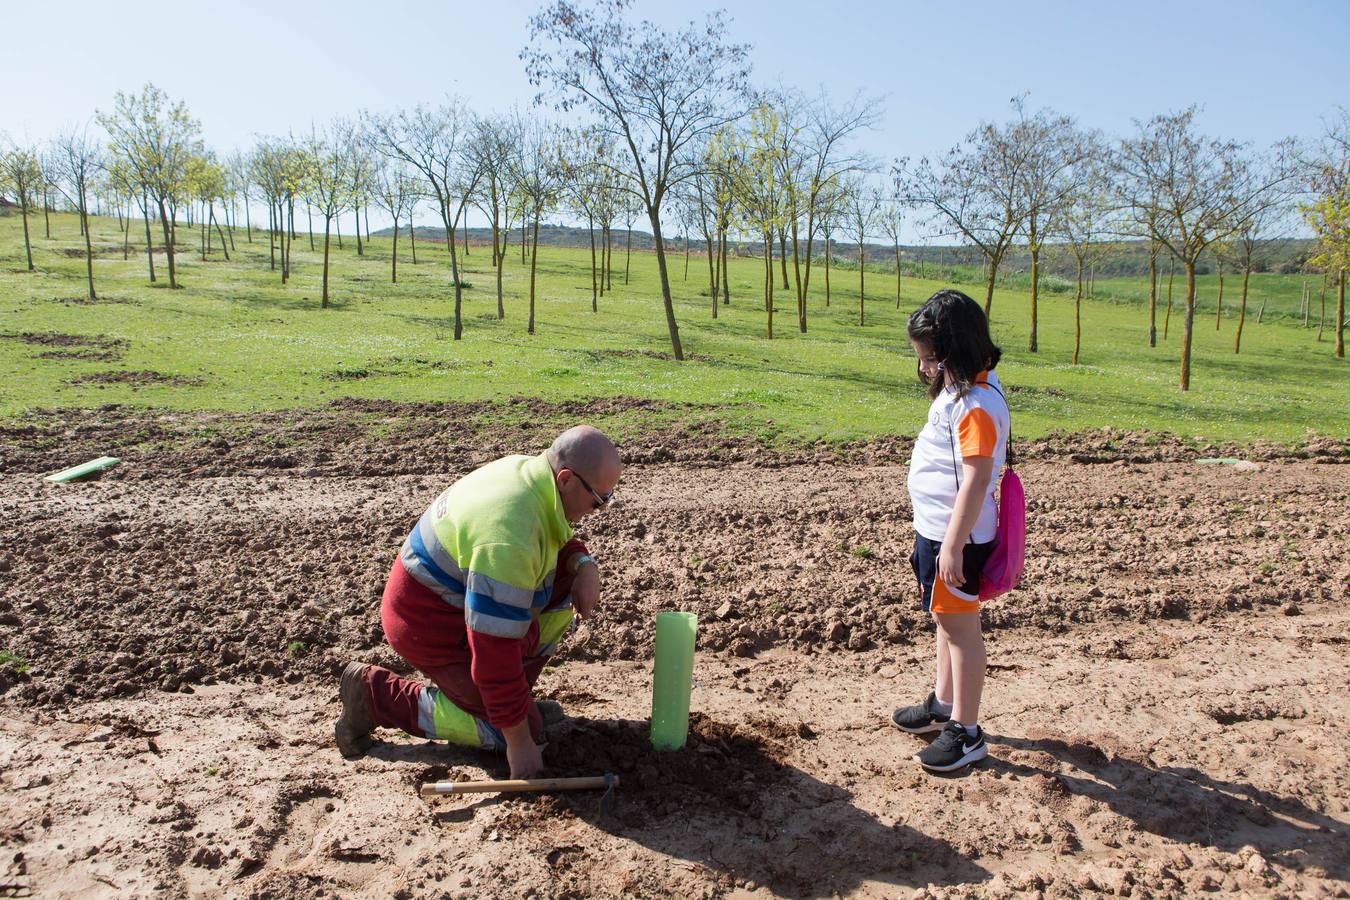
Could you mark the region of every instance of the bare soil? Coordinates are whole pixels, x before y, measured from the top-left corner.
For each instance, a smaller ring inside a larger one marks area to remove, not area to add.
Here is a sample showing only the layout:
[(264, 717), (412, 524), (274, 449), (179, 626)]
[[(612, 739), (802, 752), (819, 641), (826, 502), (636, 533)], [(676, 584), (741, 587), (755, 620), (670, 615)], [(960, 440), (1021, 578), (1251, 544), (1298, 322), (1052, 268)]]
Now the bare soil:
[[(412, 521), (450, 479), (503, 452), (535, 452), (558, 419), (670, 409), (617, 399), (602, 407), (552, 407), (523, 399), (503, 409), (346, 403), (298, 414), (147, 416), (123, 409), (44, 414), (0, 430), (0, 651), (0, 711), (0, 896), (933, 896), (984, 894), (1171, 896), (1218, 890), (1287, 897), (1350, 895), (1350, 655), (1350, 470), (1345, 440), (1314, 439), (1298, 447), (1205, 448), (1162, 436), (1103, 432), (1027, 442), (1020, 470), (1031, 502), (1028, 574), (1022, 589), (987, 605), (989, 759), (956, 777), (929, 777), (910, 758), (923, 744), (886, 724), (891, 708), (921, 699), (932, 684), (932, 626), (919, 611), (907, 559), (911, 538), (903, 437), (844, 447), (766, 448), (705, 423), (661, 428), (624, 444), (629, 464), (616, 505), (582, 529), (604, 569), (605, 596), (597, 616), (567, 637), (562, 663), (544, 673), (539, 693), (561, 700), (572, 717), (554, 729), (545, 755), (551, 775), (617, 773), (615, 792), (419, 800), (419, 782), (507, 776), (502, 759), (385, 731), (368, 756), (346, 762), (332, 746), (337, 671), (352, 658), (402, 667), (381, 640), (377, 602), (391, 559)], [(667, 608), (700, 613), (690, 744), (659, 755), (647, 743), (653, 614)], [(108, 451), (125, 461), (98, 481), (52, 486), (38, 476)], [(1240, 454), (1254, 466), (1200, 465), (1197, 457)]]

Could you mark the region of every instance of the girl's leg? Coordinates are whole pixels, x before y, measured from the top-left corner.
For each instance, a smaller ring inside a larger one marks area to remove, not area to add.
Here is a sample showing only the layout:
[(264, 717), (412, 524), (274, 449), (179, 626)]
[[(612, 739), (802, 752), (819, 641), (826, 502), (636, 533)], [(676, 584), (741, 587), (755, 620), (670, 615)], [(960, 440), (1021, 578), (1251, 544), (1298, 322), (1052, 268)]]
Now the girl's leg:
[(939, 632), (944, 636), (950, 660), (953, 694), (953, 707), (951, 718), (963, 725), (972, 726), (978, 723), (979, 710), (986, 668), (986, 659), (979, 613), (936, 613)]
[(950, 649), (945, 632), (940, 623), (936, 626), (936, 676), (934, 692), (938, 702), (943, 704), (950, 705), (954, 702), (954, 685)]

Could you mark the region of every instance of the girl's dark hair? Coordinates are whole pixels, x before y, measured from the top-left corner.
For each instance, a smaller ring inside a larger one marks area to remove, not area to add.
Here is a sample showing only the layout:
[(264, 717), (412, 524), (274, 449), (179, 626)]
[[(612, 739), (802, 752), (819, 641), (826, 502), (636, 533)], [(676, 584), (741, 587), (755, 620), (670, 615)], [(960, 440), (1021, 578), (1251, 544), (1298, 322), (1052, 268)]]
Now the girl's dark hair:
[[(943, 366), (960, 397), (971, 391), (978, 373), (995, 368), (1001, 357), (1001, 350), (991, 339), (986, 316), (980, 306), (965, 293), (952, 289), (944, 289), (934, 294), (909, 317), (908, 336), (913, 341), (927, 344)], [(927, 386), (930, 398), (936, 398), (946, 385), (945, 379), (941, 377), (931, 380), (925, 377), (920, 366), (919, 379)]]

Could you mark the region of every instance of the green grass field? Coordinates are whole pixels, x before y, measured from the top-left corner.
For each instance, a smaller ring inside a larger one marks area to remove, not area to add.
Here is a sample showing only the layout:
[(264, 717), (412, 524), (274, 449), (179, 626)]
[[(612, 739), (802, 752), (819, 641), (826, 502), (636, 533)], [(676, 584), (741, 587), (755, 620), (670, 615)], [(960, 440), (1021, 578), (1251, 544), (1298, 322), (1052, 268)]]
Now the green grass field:
[[(686, 282), (682, 254), (669, 259), (686, 362), (671, 361), (653, 254), (633, 254), (631, 284), (623, 285), (623, 252), (616, 246), (614, 290), (592, 314), (588, 251), (541, 249), (536, 334), (526, 334), (528, 273), (513, 242), (506, 264), (506, 319), (497, 321), (489, 250), (475, 246), (465, 263), (464, 338), (453, 342), (453, 297), (445, 248), (419, 242), (417, 267), (400, 240), (399, 284), (389, 284), (390, 240), (377, 238), (360, 259), (350, 236), (333, 255), (332, 308), (319, 309), (321, 260), (303, 235), (296, 240), (291, 284), (284, 287), (268, 266), (266, 238), (237, 235), (232, 261), (199, 259), (196, 230), (179, 228), (181, 290), (169, 291), (164, 254), (155, 256), (161, 285), (150, 287), (134, 233), (130, 260), (123, 261), (116, 221), (95, 219), (95, 279), (102, 301), (85, 305), (84, 247), (74, 215), (54, 216), (52, 241), (44, 239), (40, 214), (32, 220), (37, 273), (25, 273), (20, 219), (15, 214), (0, 219), (0, 418), (16, 422), (32, 409), (127, 404), (148, 408), (239, 411), (310, 407), (340, 397), (440, 401), (532, 396), (555, 401), (626, 395), (702, 405), (732, 431), (750, 431), (768, 441), (841, 440), (917, 432), (927, 406), (904, 333), (905, 316), (941, 283), (906, 278), (898, 312), (893, 272), (867, 271), (867, 325), (858, 327), (857, 271), (834, 269), (831, 307), (823, 306), (823, 270), (813, 269), (807, 335), (797, 333), (793, 294), (776, 291), (775, 339), (765, 340), (761, 261), (733, 260), (731, 305), (710, 318), (705, 258), (694, 255)], [(995, 293), (993, 332), (1006, 353), (999, 373), (1018, 392), (1011, 397), (1016, 430), (1023, 436), (1099, 427), (1160, 430), (1210, 440), (1300, 440), (1309, 429), (1335, 436), (1350, 435), (1350, 367), (1334, 356), (1331, 323), (1318, 343), (1316, 296), (1312, 329), (1303, 329), (1289, 312), (1297, 303), (1300, 277), (1266, 275), (1260, 288), (1275, 298), (1259, 326), (1252, 301), (1240, 356), (1232, 350), (1240, 278), (1228, 278), (1222, 327), (1215, 331), (1212, 276), (1202, 282), (1190, 392), (1177, 389), (1182, 330), (1179, 287), (1168, 340), (1148, 349), (1144, 306), (1128, 300), (1130, 288), (1146, 296), (1146, 280), (1098, 282), (1098, 292), (1117, 299), (1086, 302), (1081, 365), (1073, 366), (1073, 295), (1042, 294), (1039, 354), (1027, 353), (1027, 295), (1022, 289)], [(110, 348), (53, 347), (25, 342), (18, 335), (49, 332), (124, 342)], [(101, 360), (41, 356), (83, 350), (113, 354)], [(135, 381), (111, 381), (117, 371), (158, 373)]]

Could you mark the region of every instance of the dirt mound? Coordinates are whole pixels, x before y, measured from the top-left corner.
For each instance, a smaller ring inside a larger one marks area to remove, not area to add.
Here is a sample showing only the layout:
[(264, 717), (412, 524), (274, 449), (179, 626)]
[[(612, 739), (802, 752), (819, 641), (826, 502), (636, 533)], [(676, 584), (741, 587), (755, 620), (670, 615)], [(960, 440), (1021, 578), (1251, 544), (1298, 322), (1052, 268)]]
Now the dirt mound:
[(67, 381), (68, 384), (115, 384), (148, 385), (166, 384), (182, 386), (201, 384), (201, 378), (169, 375), (151, 370), (113, 370), (78, 376)]
[(125, 339), (107, 337), (102, 335), (94, 336), (73, 335), (55, 332), (25, 332), (16, 334), (3, 334), (0, 338), (15, 340), (32, 345), (66, 347), (92, 347), (112, 349), (123, 349), (130, 345)]

